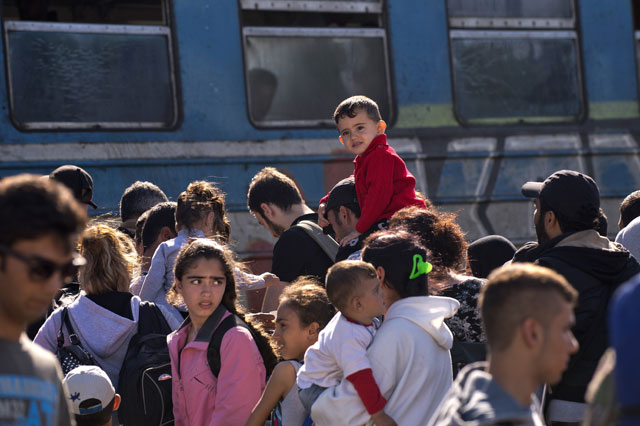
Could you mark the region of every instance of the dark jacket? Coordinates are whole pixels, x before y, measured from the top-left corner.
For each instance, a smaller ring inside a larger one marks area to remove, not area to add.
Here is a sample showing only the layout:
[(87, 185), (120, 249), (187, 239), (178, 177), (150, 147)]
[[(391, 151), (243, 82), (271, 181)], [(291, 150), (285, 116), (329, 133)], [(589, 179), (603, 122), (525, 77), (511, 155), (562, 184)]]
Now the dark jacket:
[(552, 388), (551, 398), (579, 402), (583, 402), (587, 386), (597, 366), (598, 362), (608, 345), (608, 337), (606, 322), (609, 301), (615, 289), (640, 271), (640, 266), (630, 253), (620, 245), (600, 236), (594, 229), (570, 233), (566, 233), (542, 244), (528, 243), (515, 253), (513, 261), (520, 262), (533, 262), (550, 268), (564, 276), (567, 280), (579, 293), (578, 303), (574, 311), (576, 322), (573, 332), (580, 345), (579, 351), (572, 356), (559, 384)]

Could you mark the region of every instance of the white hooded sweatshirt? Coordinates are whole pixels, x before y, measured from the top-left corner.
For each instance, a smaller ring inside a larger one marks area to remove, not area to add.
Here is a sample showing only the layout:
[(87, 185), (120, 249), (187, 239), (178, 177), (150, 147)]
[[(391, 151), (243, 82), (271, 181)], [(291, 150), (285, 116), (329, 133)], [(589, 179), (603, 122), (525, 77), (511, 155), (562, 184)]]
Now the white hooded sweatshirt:
[[(425, 426), (452, 385), (452, 371), (450, 351), (453, 341), (453, 335), (445, 324), (444, 319), (453, 316), (459, 307), (459, 302), (454, 299), (445, 297), (425, 296), (400, 299), (391, 305), (386, 313), (384, 321), (367, 352), (376, 382), (387, 401), (384, 411), (395, 420), (399, 426)], [(343, 380), (339, 385), (328, 389), (320, 395), (312, 407), (311, 416), (316, 426), (331, 425), (372, 425), (372, 421), (350, 381)]]

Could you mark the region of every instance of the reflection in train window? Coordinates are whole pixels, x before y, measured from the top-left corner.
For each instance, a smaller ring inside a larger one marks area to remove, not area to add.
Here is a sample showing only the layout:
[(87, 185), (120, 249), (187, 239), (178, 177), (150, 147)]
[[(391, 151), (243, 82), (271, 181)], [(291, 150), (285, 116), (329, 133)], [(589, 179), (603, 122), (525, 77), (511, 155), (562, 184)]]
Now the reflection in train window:
[[(341, 100), (357, 94), (366, 94), (378, 103), (385, 120), (392, 121), (393, 113), (387, 41), (381, 1), (354, 2), (326, 0), (284, 1), (240, 1), (245, 73), (249, 119), (256, 127), (306, 127), (333, 126), (332, 113)], [(300, 108), (303, 99), (305, 107)]]
[(572, 0), (546, 0), (533, 3), (522, 0), (475, 1), (467, 0), (448, 0), (450, 52), (452, 66), (455, 112), (459, 121), (465, 124), (576, 121), (584, 116), (584, 99), (582, 83), (579, 41), (576, 29), (574, 4)]
[(4, 27), (4, 40), (7, 53), (6, 70), (8, 84), (10, 113), (14, 125), (21, 130), (83, 129), (88, 130), (113, 129), (169, 129), (177, 124), (178, 110), (171, 31), (166, 18), (165, 5), (161, 1), (99, 2), (83, 7), (71, 1), (18, 2), (5, 2)]

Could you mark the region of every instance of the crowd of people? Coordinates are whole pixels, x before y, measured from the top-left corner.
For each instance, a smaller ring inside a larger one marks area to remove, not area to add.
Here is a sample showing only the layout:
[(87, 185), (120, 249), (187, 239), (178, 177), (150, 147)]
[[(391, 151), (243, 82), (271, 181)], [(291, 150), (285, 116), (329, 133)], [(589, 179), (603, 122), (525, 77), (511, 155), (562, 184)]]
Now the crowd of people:
[[(173, 203), (151, 182), (134, 182), (121, 197), (119, 223), (87, 219), (94, 188), (90, 174), (77, 166), (62, 166), (47, 176), (19, 175), (0, 180), (0, 353), (0, 424), (103, 425), (173, 424), (178, 425), (440, 425), (513, 424), (521, 425), (640, 424), (640, 395), (637, 334), (640, 269), (635, 257), (640, 246), (640, 190), (629, 195), (621, 205), (617, 243), (607, 239), (598, 186), (588, 175), (568, 170), (556, 171), (543, 182), (523, 182), (522, 195), (533, 200), (536, 240), (517, 248), (504, 237), (493, 235), (468, 243), (455, 215), (441, 211), (415, 189), (415, 179), (386, 140), (385, 125), (374, 101), (360, 95), (343, 101), (333, 114), (343, 145), (356, 156), (354, 175), (337, 182), (315, 212), (304, 201), (294, 181), (271, 166), (259, 171), (248, 185), (247, 206), (258, 222), (276, 238), (271, 271), (256, 276), (235, 255), (230, 245), (231, 225), (226, 215), (224, 193), (212, 182), (192, 181)], [(238, 302), (240, 294), (266, 288), (260, 312), (251, 312)]]

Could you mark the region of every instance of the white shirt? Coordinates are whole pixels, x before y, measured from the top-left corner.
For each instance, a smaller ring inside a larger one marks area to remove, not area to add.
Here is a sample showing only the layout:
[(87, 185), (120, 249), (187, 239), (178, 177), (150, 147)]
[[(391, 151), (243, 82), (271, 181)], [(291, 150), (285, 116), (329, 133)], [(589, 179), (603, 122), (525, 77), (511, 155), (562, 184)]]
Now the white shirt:
[(320, 333), (317, 342), (307, 349), (304, 359), (304, 363), (297, 374), (297, 384), (300, 389), (306, 389), (313, 384), (323, 387), (330, 387), (338, 385), (345, 377), (362, 370), (371, 368), (366, 352), (379, 326), (377, 319), (371, 324), (367, 326), (351, 321), (338, 312)]

